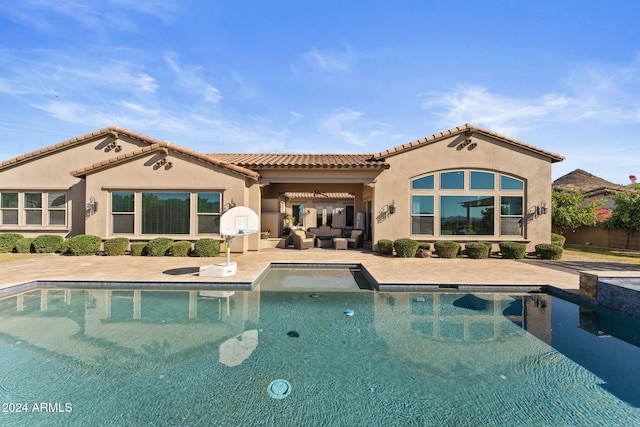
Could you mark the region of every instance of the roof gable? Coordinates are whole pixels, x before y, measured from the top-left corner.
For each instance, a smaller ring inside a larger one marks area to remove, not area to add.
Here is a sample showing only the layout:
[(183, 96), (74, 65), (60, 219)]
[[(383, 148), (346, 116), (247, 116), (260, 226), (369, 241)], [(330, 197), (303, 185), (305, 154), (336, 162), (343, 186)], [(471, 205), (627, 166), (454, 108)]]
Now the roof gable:
[(555, 190), (564, 191), (586, 191), (586, 192), (603, 189), (619, 187), (618, 185), (590, 173), (581, 169), (577, 169), (562, 176), (554, 181), (552, 186)]
[(484, 135), (513, 146), (542, 156), (547, 158), (552, 162), (558, 162), (564, 160), (564, 156), (551, 152), (543, 150), (534, 146), (512, 138), (494, 132), (489, 130), (477, 127), (469, 123), (460, 126), (399, 146), (374, 154), (372, 158), (376, 160), (383, 160), (389, 157), (424, 146), (432, 144), (444, 139), (464, 133), (469, 135), (476, 134)]
[(215, 157), (184, 148), (168, 142), (158, 142), (139, 149), (124, 153), (106, 160), (71, 171), (70, 174), (77, 177), (81, 177), (108, 168), (113, 167), (124, 162), (127, 162), (137, 158), (144, 157), (157, 152), (166, 152), (173, 151), (193, 158), (254, 180), (259, 180), (259, 174), (249, 169), (226, 162)]
[(111, 135), (117, 140), (121, 134), (150, 145), (160, 143), (160, 141), (118, 126), (111, 126), (83, 135), (69, 139), (53, 145), (18, 156), (12, 159), (7, 160), (0, 163), (0, 170), (5, 168), (12, 167), (24, 162), (47, 156), (72, 147), (83, 144), (89, 141), (102, 137)]

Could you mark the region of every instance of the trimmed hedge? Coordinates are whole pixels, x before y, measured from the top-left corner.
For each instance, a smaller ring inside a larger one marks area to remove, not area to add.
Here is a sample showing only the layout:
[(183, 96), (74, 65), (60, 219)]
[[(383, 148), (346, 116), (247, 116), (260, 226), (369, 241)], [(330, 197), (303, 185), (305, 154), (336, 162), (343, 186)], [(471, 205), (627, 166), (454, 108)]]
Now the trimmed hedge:
[(523, 259), (525, 255), (526, 251), (526, 245), (521, 243), (513, 242), (500, 242), (499, 244), (501, 255), (502, 253), (502, 258), (507, 259)]
[(559, 234), (553, 233), (551, 235), (551, 244), (556, 245), (562, 247), (564, 247), (566, 241), (566, 237)]
[(32, 243), (33, 252), (38, 253), (54, 253), (60, 250), (64, 241), (63, 237), (56, 235), (52, 235), (45, 234), (36, 237)]
[(436, 254), (441, 258), (456, 258), (461, 248), (461, 245), (455, 242), (451, 241), (438, 241), (434, 243), (434, 249)]
[(72, 237), (66, 240), (65, 245), (67, 251), (73, 255), (78, 256), (86, 256), (95, 255), (100, 249), (100, 245), (102, 241), (101, 237), (92, 235), (88, 235), (81, 234)]
[(396, 256), (406, 258), (414, 258), (420, 243), (416, 241), (408, 238), (401, 238), (394, 241), (393, 244), (396, 254)]
[(382, 239), (378, 241), (377, 246), (377, 252), (381, 254), (388, 255), (393, 255), (393, 241), (391, 240), (386, 239)]
[(15, 242), (15, 252), (18, 253), (30, 253), (34, 252), (32, 244), (35, 239), (36, 238), (23, 238)]
[(106, 240), (103, 245), (104, 255), (109, 256), (118, 256), (125, 255), (130, 243), (129, 239), (125, 237), (118, 237)]
[(171, 247), (171, 256), (176, 257), (188, 257), (191, 251), (191, 242), (187, 241), (179, 241), (174, 243)]
[(169, 238), (163, 237), (159, 237), (151, 240), (147, 243), (146, 248), (146, 255), (151, 256), (165, 256), (171, 248), (173, 244), (173, 240)]
[(0, 235), (0, 252), (13, 252), (15, 248), (15, 245), (17, 241), (24, 238), (22, 235), (14, 233), (4, 233)]
[(484, 259), (488, 258), (491, 246), (486, 244), (486, 242), (471, 242), (465, 244), (465, 250), (468, 257), (474, 259)]
[(145, 254), (145, 250), (147, 245), (147, 242), (132, 242), (130, 245), (130, 255), (133, 256), (141, 256)]
[(220, 250), (220, 241), (215, 239), (209, 238), (198, 239), (194, 244), (193, 254), (198, 257), (218, 257)]
[(535, 251), (537, 255), (543, 259), (553, 260), (557, 260), (562, 258), (563, 253), (563, 249), (561, 246), (554, 244), (537, 244), (535, 247)]

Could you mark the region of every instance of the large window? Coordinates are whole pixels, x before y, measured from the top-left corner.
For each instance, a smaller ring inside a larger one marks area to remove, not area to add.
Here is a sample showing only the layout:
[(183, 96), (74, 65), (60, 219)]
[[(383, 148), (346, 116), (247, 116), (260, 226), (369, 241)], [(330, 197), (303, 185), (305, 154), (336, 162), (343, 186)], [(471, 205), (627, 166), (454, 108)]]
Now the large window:
[[(456, 235), (501, 236), (523, 236), (524, 184), (522, 180), (490, 171), (472, 170), (456, 170), (439, 172), (415, 178), (411, 182), (411, 235), (449, 236)], [(500, 203), (500, 212), (496, 213), (496, 203)]]
[(190, 208), (189, 210), (190, 197), (190, 193), (173, 193), (151, 192), (142, 192), (142, 234), (189, 234), (189, 226)]
[(24, 192), (12, 191), (0, 192), (0, 225), (11, 225), (22, 227), (66, 226), (67, 220), (67, 196), (66, 192), (62, 191), (37, 192), (33, 191)]
[(440, 196), (440, 235), (494, 235), (494, 198), (491, 196)]
[(111, 194), (112, 233), (117, 234), (165, 235), (212, 234), (217, 235), (220, 231), (220, 218), (222, 211), (222, 194), (218, 192), (197, 193), (183, 192), (120, 192), (116, 191)]

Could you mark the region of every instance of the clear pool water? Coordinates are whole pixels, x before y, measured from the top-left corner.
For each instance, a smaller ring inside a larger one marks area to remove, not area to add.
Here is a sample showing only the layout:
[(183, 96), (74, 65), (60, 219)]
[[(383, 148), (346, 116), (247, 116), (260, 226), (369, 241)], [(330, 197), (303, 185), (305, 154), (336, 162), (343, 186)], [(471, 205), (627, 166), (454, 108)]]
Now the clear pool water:
[(0, 399), (3, 404), (0, 425), (54, 425), (130, 426), (146, 425), (303, 426), (474, 426), (479, 425), (508, 426), (618, 426), (640, 425), (640, 328), (638, 322), (612, 313), (586, 308), (543, 294), (428, 293), (384, 293), (360, 290), (356, 282), (336, 284), (333, 292), (309, 288), (303, 274), (297, 273), (298, 290), (277, 275), (267, 278), (259, 291), (64, 289), (36, 289), (0, 300)]

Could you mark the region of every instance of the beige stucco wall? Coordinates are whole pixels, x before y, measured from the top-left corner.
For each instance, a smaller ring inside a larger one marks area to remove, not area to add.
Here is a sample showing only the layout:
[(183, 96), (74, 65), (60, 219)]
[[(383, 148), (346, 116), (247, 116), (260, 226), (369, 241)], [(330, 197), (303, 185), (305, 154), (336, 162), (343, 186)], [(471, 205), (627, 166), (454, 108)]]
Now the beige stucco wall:
[[(86, 233), (100, 236), (104, 238), (117, 237), (127, 237), (131, 240), (145, 241), (159, 236), (141, 233), (140, 216), (136, 217), (135, 234), (113, 234), (112, 229), (110, 196), (112, 191), (168, 191), (196, 193), (201, 192), (222, 192), (222, 207), (232, 202), (239, 206), (248, 206), (259, 215), (260, 209), (259, 189), (257, 183), (238, 174), (196, 159), (173, 150), (169, 150), (165, 160), (171, 164), (170, 168), (165, 165), (157, 168), (156, 163), (165, 156), (160, 153), (153, 153), (86, 175), (86, 190), (87, 198), (94, 197), (98, 204), (98, 211), (86, 218)], [(220, 235), (198, 235), (196, 227), (196, 198), (191, 196), (191, 207), (190, 234), (170, 235), (162, 235), (177, 240), (196, 240), (200, 238), (220, 238)], [(235, 252), (258, 249), (259, 234), (233, 238), (231, 249)]]
[(77, 144), (69, 148), (55, 151), (50, 150), (31, 160), (21, 162), (14, 166), (0, 170), (0, 191), (33, 191), (37, 192), (52, 191), (67, 191), (67, 224), (63, 226), (54, 226), (0, 225), (0, 232), (16, 232), (28, 237), (33, 237), (43, 234), (56, 234), (65, 237), (84, 233), (84, 222), (86, 206), (84, 183), (83, 179), (71, 176), (69, 171), (111, 158), (115, 156), (140, 147), (146, 144), (136, 140), (124, 138), (118, 139), (117, 144), (121, 147), (118, 152), (107, 147), (115, 139), (111, 136), (103, 136), (96, 139)]
[[(390, 168), (381, 173), (376, 180), (374, 191), (373, 216), (373, 242), (383, 239), (393, 240), (404, 237), (411, 237), (419, 241), (453, 240), (464, 241), (486, 240), (498, 242), (504, 240), (514, 240), (528, 243), (528, 250), (533, 250), (535, 244), (550, 241), (551, 225), (551, 213), (533, 218), (527, 224), (524, 236), (520, 239), (510, 236), (506, 239), (499, 236), (471, 236), (455, 235), (443, 236), (411, 235), (411, 179), (435, 171), (462, 169), (499, 172), (519, 178), (525, 181), (524, 204), (525, 212), (544, 201), (549, 209), (551, 205), (551, 164), (549, 159), (539, 155), (493, 139), (487, 136), (474, 134), (471, 138), (472, 144), (465, 144), (466, 135), (458, 135), (394, 155), (385, 158)], [(393, 215), (383, 215), (390, 204), (394, 204), (396, 211)], [(460, 195), (469, 194), (469, 191), (460, 191)]]

